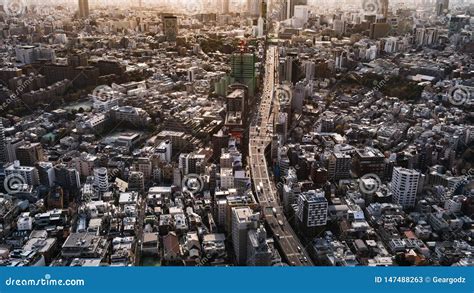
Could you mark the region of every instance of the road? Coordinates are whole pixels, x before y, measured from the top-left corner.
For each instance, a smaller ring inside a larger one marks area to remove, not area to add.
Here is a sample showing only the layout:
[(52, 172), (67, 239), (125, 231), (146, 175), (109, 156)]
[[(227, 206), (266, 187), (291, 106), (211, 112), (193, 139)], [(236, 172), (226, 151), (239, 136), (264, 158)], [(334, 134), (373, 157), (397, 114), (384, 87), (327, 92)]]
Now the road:
[(253, 185), (256, 191), (257, 199), (262, 209), (264, 218), (271, 232), (275, 237), (275, 241), (283, 258), (287, 261), (289, 265), (300, 266), (311, 266), (313, 265), (309, 257), (287, 220), (280, 205), (275, 184), (269, 173), (267, 161), (265, 155), (265, 150), (271, 143), (273, 132), (273, 117), (279, 112), (278, 100), (274, 95), (274, 90), (279, 82), (277, 67), (278, 61), (278, 48), (274, 46), (270, 46), (267, 51), (265, 65), (265, 70), (264, 87), (258, 111), (250, 128), (249, 141), (249, 161)]

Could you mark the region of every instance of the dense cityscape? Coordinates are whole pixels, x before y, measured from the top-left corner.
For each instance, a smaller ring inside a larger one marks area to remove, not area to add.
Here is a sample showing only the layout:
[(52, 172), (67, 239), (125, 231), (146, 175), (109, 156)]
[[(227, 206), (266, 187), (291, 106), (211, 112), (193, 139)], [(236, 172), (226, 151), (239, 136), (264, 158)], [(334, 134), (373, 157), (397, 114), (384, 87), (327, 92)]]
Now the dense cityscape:
[(474, 2), (470, 0), (130, 0), (0, 0), (0, 266), (354, 266), (474, 266)]

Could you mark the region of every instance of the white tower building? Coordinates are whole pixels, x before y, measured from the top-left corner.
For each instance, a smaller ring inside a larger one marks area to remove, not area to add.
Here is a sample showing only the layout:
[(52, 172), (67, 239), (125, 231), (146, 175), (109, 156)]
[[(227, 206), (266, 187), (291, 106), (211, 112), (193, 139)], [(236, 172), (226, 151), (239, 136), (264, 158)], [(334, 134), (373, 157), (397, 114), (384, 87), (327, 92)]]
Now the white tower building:
[(415, 206), (417, 192), (418, 188), (418, 184), (420, 179), (420, 173), (414, 170), (399, 167), (395, 167), (393, 171), (392, 180), (390, 184), (390, 188), (393, 195), (393, 202), (399, 204), (404, 208), (410, 208)]

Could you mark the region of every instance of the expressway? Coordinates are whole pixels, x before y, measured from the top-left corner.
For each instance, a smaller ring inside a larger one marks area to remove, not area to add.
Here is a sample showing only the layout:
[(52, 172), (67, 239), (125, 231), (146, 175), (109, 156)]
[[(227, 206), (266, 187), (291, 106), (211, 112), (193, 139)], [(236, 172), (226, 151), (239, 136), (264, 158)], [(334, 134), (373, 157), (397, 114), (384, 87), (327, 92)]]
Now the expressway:
[(265, 65), (265, 69), (264, 86), (258, 111), (250, 129), (249, 140), (249, 161), (252, 178), (252, 182), (257, 194), (257, 199), (262, 209), (264, 218), (270, 231), (274, 235), (276, 246), (279, 248), (282, 258), (287, 261), (289, 265), (298, 266), (309, 266), (313, 265), (309, 257), (288, 222), (279, 203), (279, 199), (277, 195), (277, 191), (273, 180), (269, 173), (267, 161), (265, 155), (265, 149), (271, 144), (273, 133), (273, 117), (279, 110), (277, 97), (275, 97), (274, 92), (275, 87), (278, 86), (278, 71), (276, 70), (278, 62), (278, 48), (275, 46), (270, 46), (267, 51)]

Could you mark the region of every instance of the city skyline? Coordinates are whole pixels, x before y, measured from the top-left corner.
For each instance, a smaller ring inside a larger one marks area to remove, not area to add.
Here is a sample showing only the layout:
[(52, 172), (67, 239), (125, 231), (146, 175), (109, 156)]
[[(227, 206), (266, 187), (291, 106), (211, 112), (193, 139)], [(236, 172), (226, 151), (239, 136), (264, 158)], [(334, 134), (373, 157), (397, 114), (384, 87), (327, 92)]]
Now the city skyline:
[(328, 1), (293, 0), (111, 1), (75, 0), (67, 3), (3, 0), (0, 22), (0, 266), (85, 267), (175, 266), (356, 267), (474, 266), (474, 242), (474, 62), (474, 3), (451, 0), (398, 1), (394, 0)]

